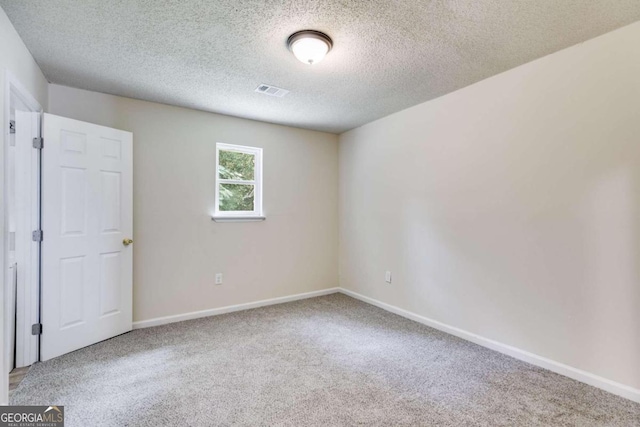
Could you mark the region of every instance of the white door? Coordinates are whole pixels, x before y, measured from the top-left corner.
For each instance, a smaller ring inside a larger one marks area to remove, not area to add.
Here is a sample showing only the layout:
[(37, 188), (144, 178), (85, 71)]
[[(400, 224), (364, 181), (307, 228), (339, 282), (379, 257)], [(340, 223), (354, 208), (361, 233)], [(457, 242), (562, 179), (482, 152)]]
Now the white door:
[(132, 248), (129, 244), (132, 234), (132, 133), (126, 132), (44, 113), (43, 124), (44, 147), (42, 151), (42, 313), (41, 360), (46, 360), (132, 330)]

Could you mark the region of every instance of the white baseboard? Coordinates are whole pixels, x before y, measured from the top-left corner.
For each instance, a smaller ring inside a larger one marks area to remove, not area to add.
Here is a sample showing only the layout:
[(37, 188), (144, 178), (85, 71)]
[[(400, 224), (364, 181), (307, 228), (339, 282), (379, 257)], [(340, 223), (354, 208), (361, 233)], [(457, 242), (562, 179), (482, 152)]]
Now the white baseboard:
[(546, 369), (628, 399), (640, 403), (640, 390), (555, 361), (484, 337), (411, 312), (344, 288), (336, 287), (317, 291), (276, 298), (241, 304), (194, 312), (150, 319), (133, 323), (133, 329), (139, 329), (183, 321), (272, 305), (331, 294), (339, 292), (406, 318), (450, 334), (493, 350)]
[(558, 362), (475, 334), (405, 310), (344, 288), (339, 288), (339, 292), (406, 318), (450, 334), (485, 347), (499, 352), (559, 374), (601, 389), (624, 398), (640, 403), (640, 390)]
[(270, 299), (217, 308), (175, 315), (155, 318), (141, 321), (133, 322), (133, 329), (138, 329), (152, 327), (177, 322), (205, 317), (218, 315), (227, 313), (283, 303), (321, 296), (339, 292), (340, 288), (332, 288)]

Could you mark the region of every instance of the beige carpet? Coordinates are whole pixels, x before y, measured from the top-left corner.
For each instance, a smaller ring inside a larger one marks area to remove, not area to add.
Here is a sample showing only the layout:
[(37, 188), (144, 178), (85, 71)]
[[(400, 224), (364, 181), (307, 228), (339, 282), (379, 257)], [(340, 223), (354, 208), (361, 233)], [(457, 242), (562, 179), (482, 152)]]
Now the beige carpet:
[(396, 316), (340, 294), (136, 331), (34, 366), (12, 396), (12, 404), (64, 404), (68, 426), (267, 426), (341, 426), (362, 425), (385, 426), (640, 426), (640, 405), (627, 400)]

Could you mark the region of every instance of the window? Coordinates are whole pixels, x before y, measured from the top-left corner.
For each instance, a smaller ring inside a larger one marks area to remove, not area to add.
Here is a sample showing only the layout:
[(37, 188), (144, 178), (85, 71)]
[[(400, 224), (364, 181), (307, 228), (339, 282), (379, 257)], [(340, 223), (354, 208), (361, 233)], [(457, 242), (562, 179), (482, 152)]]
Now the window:
[(262, 219), (262, 148), (216, 143), (216, 176), (215, 209), (214, 219), (225, 218), (251, 218)]

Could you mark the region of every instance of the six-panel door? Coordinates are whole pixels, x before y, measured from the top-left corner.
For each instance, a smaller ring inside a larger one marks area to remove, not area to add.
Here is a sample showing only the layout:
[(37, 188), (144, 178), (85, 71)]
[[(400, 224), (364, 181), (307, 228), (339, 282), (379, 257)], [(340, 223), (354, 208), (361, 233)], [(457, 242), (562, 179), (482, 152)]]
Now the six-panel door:
[(48, 114), (44, 114), (43, 125), (44, 147), (42, 153), (42, 315), (41, 360), (46, 360), (132, 330), (132, 247), (122, 243), (132, 237), (132, 133)]

